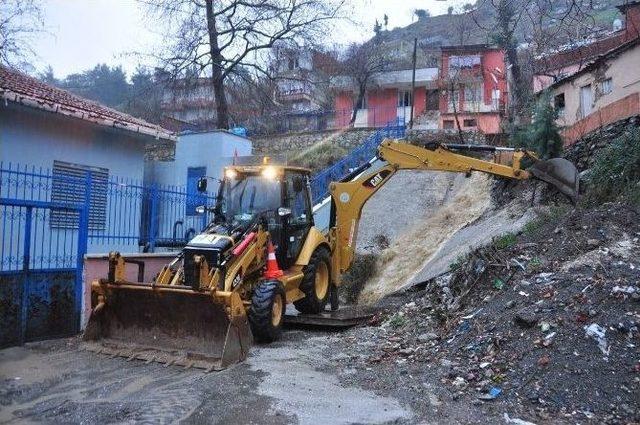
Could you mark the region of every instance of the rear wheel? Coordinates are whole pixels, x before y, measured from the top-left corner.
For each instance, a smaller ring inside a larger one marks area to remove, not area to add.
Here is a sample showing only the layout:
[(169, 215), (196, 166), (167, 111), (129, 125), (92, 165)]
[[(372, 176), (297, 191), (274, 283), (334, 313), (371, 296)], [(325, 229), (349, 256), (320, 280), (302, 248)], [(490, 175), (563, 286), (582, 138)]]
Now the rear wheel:
[(259, 283), (254, 291), (252, 299), (252, 304), (248, 316), (253, 335), (256, 341), (265, 343), (275, 341), (280, 336), (286, 304), (286, 298), (284, 289), (282, 283), (277, 280), (270, 280)]
[(319, 247), (312, 255), (308, 265), (304, 269), (304, 276), (299, 288), (305, 295), (305, 297), (294, 303), (297, 310), (303, 313), (317, 314), (323, 311), (329, 299), (331, 291), (330, 258), (330, 253), (325, 247)]

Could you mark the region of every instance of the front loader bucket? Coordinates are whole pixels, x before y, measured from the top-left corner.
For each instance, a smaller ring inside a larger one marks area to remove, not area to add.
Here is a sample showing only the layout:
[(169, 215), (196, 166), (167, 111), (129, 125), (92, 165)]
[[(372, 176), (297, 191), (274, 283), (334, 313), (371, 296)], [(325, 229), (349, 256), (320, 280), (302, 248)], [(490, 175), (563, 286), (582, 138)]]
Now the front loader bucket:
[(533, 166), (528, 169), (535, 177), (548, 183), (554, 186), (562, 193), (571, 198), (572, 202), (576, 203), (579, 195), (579, 175), (575, 166), (568, 160), (561, 158), (555, 158), (548, 160), (535, 162)]
[(209, 370), (222, 370), (233, 364), (244, 360), (252, 343), (252, 337), (244, 310), (239, 314), (229, 316), (224, 305), (214, 301), (211, 294), (182, 289), (153, 286), (146, 284), (109, 284), (105, 305), (93, 310), (83, 337), (88, 350), (110, 355), (178, 365), (189, 367), (197, 367)]

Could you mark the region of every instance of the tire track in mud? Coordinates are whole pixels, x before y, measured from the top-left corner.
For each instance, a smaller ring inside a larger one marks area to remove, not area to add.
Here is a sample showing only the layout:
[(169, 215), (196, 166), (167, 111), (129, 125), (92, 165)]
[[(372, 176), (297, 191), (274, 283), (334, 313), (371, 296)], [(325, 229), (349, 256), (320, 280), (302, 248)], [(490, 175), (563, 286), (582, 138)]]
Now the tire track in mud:
[[(254, 417), (256, 424), (266, 417), (258, 412), (242, 416), (246, 409), (245, 402), (234, 406), (233, 401), (252, 400), (255, 405), (263, 405), (263, 411), (269, 410), (270, 400), (256, 396), (253, 391), (261, 374), (248, 371), (247, 366), (239, 365), (225, 371), (206, 374), (200, 370), (186, 370), (175, 367), (166, 368), (159, 364), (145, 364), (139, 361), (127, 361), (118, 357), (114, 359), (78, 350), (74, 347), (60, 347), (60, 342), (48, 341), (38, 345), (42, 347), (50, 346), (50, 351), (35, 349), (27, 347), (17, 347), (0, 351), (0, 423), (52, 422), (59, 423), (138, 423), (161, 424), (181, 422), (186, 423), (210, 423), (243, 422)], [(29, 372), (38, 369), (40, 379)], [(272, 423), (284, 423), (275, 419)]]

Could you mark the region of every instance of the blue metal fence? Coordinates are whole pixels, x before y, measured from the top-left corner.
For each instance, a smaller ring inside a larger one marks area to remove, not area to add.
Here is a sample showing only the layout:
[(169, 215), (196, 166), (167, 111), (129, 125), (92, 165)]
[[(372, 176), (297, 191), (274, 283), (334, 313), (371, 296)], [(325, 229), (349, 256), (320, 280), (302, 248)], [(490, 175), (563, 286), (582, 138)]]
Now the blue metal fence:
[[(0, 198), (11, 200), (24, 200), (56, 203), (60, 205), (79, 205), (88, 206), (89, 221), (87, 226), (88, 252), (106, 252), (110, 250), (133, 251), (151, 251), (162, 249), (179, 248), (194, 234), (202, 229), (209, 220), (208, 214), (196, 215), (190, 206), (211, 203), (215, 197), (211, 194), (202, 194), (188, 190), (186, 186), (146, 185), (138, 181), (114, 176), (99, 178), (88, 172), (83, 176), (59, 175), (49, 169), (0, 162)], [(65, 241), (73, 231), (77, 230), (79, 216), (77, 212), (53, 209), (46, 220), (39, 220), (33, 229), (43, 234), (48, 230), (52, 239), (39, 246), (34, 246), (35, 254), (43, 264), (50, 264), (51, 268), (60, 268), (69, 256), (66, 243), (56, 241)], [(1, 210), (2, 251), (0, 257), (0, 272), (15, 269), (19, 266), (20, 256), (13, 233), (18, 234), (24, 219), (5, 207)]]
[(319, 202), (329, 194), (329, 184), (333, 181), (338, 181), (345, 176), (352, 170), (371, 160), (375, 156), (379, 144), (386, 138), (403, 138), (405, 135), (405, 127), (403, 122), (393, 122), (387, 124), (385, 127), (375, 132), (349, 154), (331, 166), (319, 172), (312, 177), (311, 182), (311, 190), (313, 202), (315, 203)]

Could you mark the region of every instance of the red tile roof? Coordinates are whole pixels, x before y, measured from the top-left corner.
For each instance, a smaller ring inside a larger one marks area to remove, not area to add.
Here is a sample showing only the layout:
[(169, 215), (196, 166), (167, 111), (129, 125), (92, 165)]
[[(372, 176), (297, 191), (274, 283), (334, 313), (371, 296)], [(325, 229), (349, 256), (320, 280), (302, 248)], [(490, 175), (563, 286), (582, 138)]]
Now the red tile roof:
[(47, 84), (39, 80), (14, 70), (0, 66), (0, 99), (7, 101), (16, 102), (27, 106), (84, 120), (98, 125), (120, 129), (154, 137), (155, 138), (173, 141), (177, 140), (175, 134), (159, 126), (86, 99), (59, 88)]

